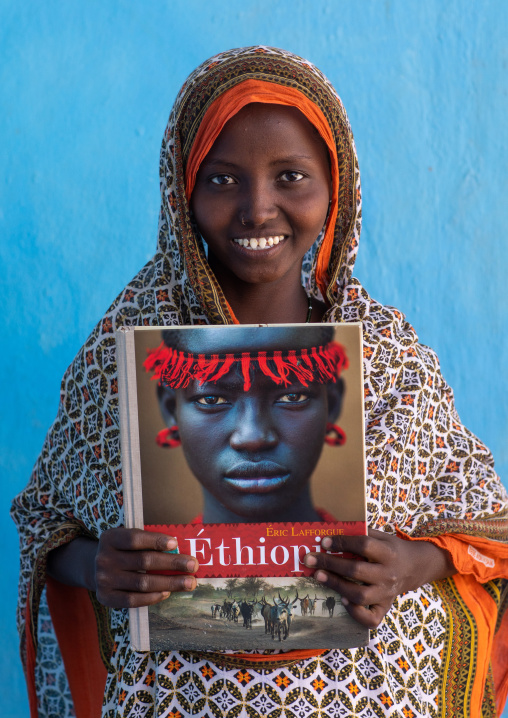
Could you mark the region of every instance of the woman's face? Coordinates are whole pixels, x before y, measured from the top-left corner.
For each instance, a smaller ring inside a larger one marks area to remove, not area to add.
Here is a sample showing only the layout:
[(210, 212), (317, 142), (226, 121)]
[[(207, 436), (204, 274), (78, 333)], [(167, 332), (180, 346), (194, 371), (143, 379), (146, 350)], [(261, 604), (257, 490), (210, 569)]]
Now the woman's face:
[[(252, 385), (246, 393), (242, 374), (233, 370), (214, 384), (193, 382), (185, 389), (169, 390), (174, 406), (174, 417), (178, 426), (183, 449), (190, 468), (204, 489), (205, 507), (214, 506), (214, 521), (232, 521), (234, 516), (257, 521), (295, 520), (308, 514), (310, 507), (309, 480), (321, 454), (327, 422), (338, 413), (337, 385), (310, 384), (307, 388), (297, 382), (283, 388), (259, 371), (251, 372)], [(246, 329), (237, 329), (235, 336), (242, 334), (245, 340), (235, 347), (220, 343), (221, 329), (214, 332), (213, 352), (226, 353), (232, 350), (258, 352), (260, 335)], [(280, 329), (276, 349), (296, 348), (292, 339), (299, 335), (293, 329)], [(201, 341), (199, 351), (209, 352)], [(280, 340), (286, 333), (287, 347)], [(271, 350), (263, 345), (262, 349)]]
[(331, 183), (327, 148), (315, 129), (297, 108), (256, 103), (247, 105), (228, 121), (200, 167), (192, 197), (191, 205), (197, 225), (209, 248), (209, 262), (224, 289), (231, 282), (261, 283), (276, 281), (292, 271), (299, 272), (303, 256), (317, 238), (325, 223), (330, 199)]

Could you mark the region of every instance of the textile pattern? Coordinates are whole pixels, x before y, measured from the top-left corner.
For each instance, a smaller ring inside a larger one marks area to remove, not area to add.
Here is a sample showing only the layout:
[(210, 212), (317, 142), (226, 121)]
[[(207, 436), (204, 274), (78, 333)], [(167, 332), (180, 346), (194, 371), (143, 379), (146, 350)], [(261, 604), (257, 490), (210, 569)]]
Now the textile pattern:
[[(361, 228), (361, 197), (359, 169), (351, 130), (343, 105), (327, 78), (307, 61), (274, 47), (232, 49), (205, 62), (190, 75), (178, 95), (164, 136), (160, 159), (161, 206), (156, 254), (116, 298), (63, 377), (59, 410), (27, 487), (15, 500), (12, 512), (21, 532), (21, 574), (18, 619), (24, 651), (26, 599), (36, 626), (39, 596), (44, 582), (44, 555), (62, 540), (62, 529), (73, 524), (64, 541), (80, 533), (98, 538), (104, 530), (122, 525), (122, 477), (119, 440), (118, 393), (114, 332), (119, 326), (230, 323), (231, 318), (226, 300), (207, 262), (202, 241), (196, 230), (184, 192), (184, 164), (202, 116), (217, 95), (243, 79), (254, 78), (297, 88), (319, 106), (329, 121), (338, 148), (340, 180), (339, 212), (330, 264), (325, 321), (362, 322), (364, 343), (365, 421), (368, 478), (367, 497), (368, 525), (394, 533), (397, 527), (411, 535), (462, 533), (491, 539), (493, 546), (508, 538), (508, 505), (505, 491), (495, 473), (492, 458), (485, 446), (462, 425), (455, 409), (452, 392), (442, 377), (434, 351), (420, 344), (414, 330), (398, 310), (376, 303), (352, 274)], [(126, 611), (102, 612), (113, 640), (103, 648), (110, 657), (103, 716), (257, 716), (462, 716), (477, 663), (486, 659), (475, 654), (475, 626), (451, 579), (399, 597), (366, 648), (330, 651), (317, 659), (293, 663), (274, 652), (272, 666), (235, 662), (234, 654), (134, 653), (129, 646)], [(313, 275), (321, 236), (304, 260), (302, 282), (311, 296), (320, 297)], [(494, 715), (491, 679), (486, 681), (484, 716)], [(489, 601), (504, 593), (501, 579), (484, 590)], [(45, 616), (44, 646), (39, 642), (39, 663), (43, 662), (48, 628)], [(38, 685), (41, 712), (46, 700), (47, 685)], [(453, 705), (449, 705), (451, 685), (454, 691)]]

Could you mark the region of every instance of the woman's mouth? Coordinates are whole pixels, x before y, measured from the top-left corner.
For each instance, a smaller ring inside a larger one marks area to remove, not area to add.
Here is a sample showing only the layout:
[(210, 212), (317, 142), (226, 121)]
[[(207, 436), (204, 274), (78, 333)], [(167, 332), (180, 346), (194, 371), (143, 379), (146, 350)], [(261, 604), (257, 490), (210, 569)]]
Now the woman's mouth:
[(265, 250), (276, 246), (285, 239), (285, 235), (275, 235), (271, 236), (253, 238), (233, 238), (233, 242), (249, 250), (259, 251), (260, 250)]
[(227, 471), (224, 480), (230, 485), (243, 492), (250, 493), (265, 493), (276, 489), (284, 485), (290, 479), (290, 474), (285, 467), (271, 461), (252, 462), (244, 461), (237, 464)]

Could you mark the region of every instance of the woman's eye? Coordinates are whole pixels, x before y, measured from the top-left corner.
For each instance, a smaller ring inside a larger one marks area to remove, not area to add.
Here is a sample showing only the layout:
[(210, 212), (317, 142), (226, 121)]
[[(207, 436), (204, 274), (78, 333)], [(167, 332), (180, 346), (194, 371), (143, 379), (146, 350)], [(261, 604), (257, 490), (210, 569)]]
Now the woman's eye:
[(282, 403), (295, 404), (299, 404), (305, 402), (308, 398), (307, 394), (299, 393), (289, 393), (280, 397), (278, 401)]
[(297, 182), (303, 179), (304, 175), (302, 173), (295, 171), (288, 171), (286, 172), (285, 172), (281, 175), (281, 179), (286, 182)]
[(227, 401), (223, 397), (210, 395), (212, 396), (205, 396), (201, 397), (196, 400), (197, 403), (203, 406), (215, 406), (227, 403)]
[(234, 178), (229, 175), (225, 174), (220, 174), (212, 177), (211, 180), (212, 183), (220, 185), (225, 185), (234, 184), (235, 182)]

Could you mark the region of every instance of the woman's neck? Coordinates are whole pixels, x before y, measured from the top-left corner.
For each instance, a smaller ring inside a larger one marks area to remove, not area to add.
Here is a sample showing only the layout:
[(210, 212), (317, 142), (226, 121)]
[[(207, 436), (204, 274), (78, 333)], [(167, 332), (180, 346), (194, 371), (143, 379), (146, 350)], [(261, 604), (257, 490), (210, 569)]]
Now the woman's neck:
[[(309, 301), (306, 293), (300, 282), (300, 272), (291, 276), (286, 276), (275, 282), (253, 284), (242, 282), (235, 277), (233, 282), (226, 277), (217, 275), (222, 273), (212, 266), (229, 304), (240, 324), (277, 324), (304, 323), (308, 321)], [(314, 323), (320, 322), (326, 310), (326, 305), (313, 298), (311, 302), (312, 310), (310, 321)]]

